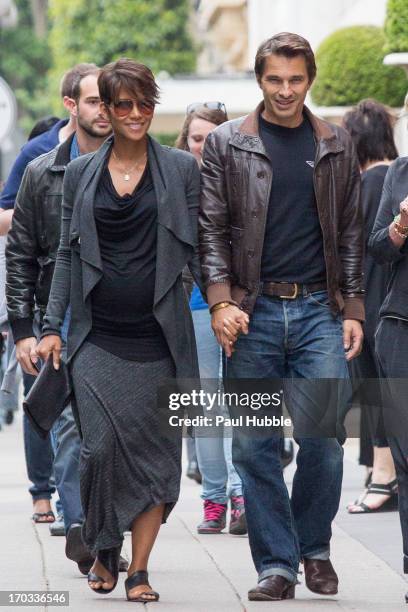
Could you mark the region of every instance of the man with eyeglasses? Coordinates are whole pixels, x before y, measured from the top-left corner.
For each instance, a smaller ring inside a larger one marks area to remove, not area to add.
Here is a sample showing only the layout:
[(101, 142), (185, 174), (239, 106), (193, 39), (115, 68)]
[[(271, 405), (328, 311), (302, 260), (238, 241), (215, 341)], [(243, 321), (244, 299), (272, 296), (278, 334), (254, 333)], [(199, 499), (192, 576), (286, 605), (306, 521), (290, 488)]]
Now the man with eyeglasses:
[[(16, 348), (17, 359), (25, 372), (34, 376), (37, 372), (32, 364), (38, 360), (32, 355), (37, 343), (36, 337), (37, 325), (33, 306), (34, 302), (40, 313), (40, 323), (46, 310), (60, 237), (62, 190), (65, 169), (69, 162), (80, 155), (97, 150), (111, 132), (110, 123), (101, 111), (97, 79), (100, 70), (93, 64), (82, 64), (76, 73), (67, 104), (76, 127), (75, 130), (65, 142), (28, 164), (18, 191), (6, 251), (7, 280), (6, 285), (7, 308)], [(77, 562), (81, 572), (86, 575), (93, 563), (93, 558), (83, 543), (81, 537), (81, 525), (83, 518), (79, 487), (79, 465), (80, 439), (71, 407), (68, 405), (52, 429), (55, 451), (54, 466), (57, 487), (63, 509), (65, 532), (67, 536), (66, 553), (69, 558)], [(67, 316), (63, 327), (67, 328), (69, 321)], [(128, 564), (122, 562), (123, 571)]]
[[(233, 462), (243, 482), (249, 541), (259, 584), (249, 591), (249, 600), (270, 601), (293, 598), (300, 561), (304, 564), (306, 586), (315, 593), (334, 596), (338, 589), (338, 578), (330, 560), (331, 524), (338, 510), (341, 489), (344, 429), (336, 411), (345, 410), (346, 397), (342, 393), (348, 378), (347, 361), (359, 354), (362, 345), (363, 297), (363, 228), (359, 194), (359, 166), (346, 131), (315, 117), (303, 103), (317, 71), (310, 43), (297, 34), (281, 33), (264, 42), (258, 50), (255, 62), (256, 77), (263, 94), (263, 102), (249, 116), (221, 125), (208, 136), (203, 152), (201, 208), (199, 217), (200, 255), (214, 333), (226, 352), (226, 383), (246, 378), (281, 380), (299, 449), (291, 499), (284, 483), (279, 456), (282, 441), (278, 431), (270, 435), (234, 428), (233, 433)], [(320, 389), (328, 395), (340, 388), (339, 401), (334, 393), (334, 415)]]

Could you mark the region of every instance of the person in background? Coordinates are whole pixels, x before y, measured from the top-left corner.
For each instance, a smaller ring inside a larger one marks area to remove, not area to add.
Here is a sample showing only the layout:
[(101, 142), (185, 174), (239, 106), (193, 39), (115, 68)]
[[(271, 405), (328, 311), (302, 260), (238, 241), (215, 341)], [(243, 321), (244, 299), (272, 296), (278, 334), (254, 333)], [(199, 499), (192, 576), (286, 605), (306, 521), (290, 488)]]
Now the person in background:
[[(40, 131), (34, 138), (31, 134), (27, 142), (22, 148), (13, 165), (0, 196), (0, 235), (6, 235), (11, 225), (12, 216), (16, 197), (25, 169), (29, 162), (41, 155), (48, 152), (64, 141), (72, 134), (76, 127), (75, 119), (69, 116), (69, 118), (58, 119), (55, 123), (51, 117), (50, 122), (51, 126), (48, 130), (42, 131), (42, 122), (45, 120), (40, 120), (40, 125), (36, 124), (33, 129), (34, 133)], [(61, 81), (60, 89), (60, 93), (63, 105), (69, 113), (69, 102), (72, 90), (72, 85), (78, 70), (85, 64), (78, 64), (66, 72)]]
[[(380, 369), (383, 397), (383, 409), (385, 428), (396, 470), (398, 485), (398, 501), (403, 543), (403, 572), (408, 575), (408, 415), (406, 399), (408, 395), (408, 267), (408, 157), (399, 157), (390, 165), (385, 180), (380, 205), (369, 241), (369, 251), (377, 263), (384, 265), (391, 265), (391, 272), (386, 295), (380, 310), (380, 319), (375, 338), (375, 347)], [(408, 604), (408, 592), (405, 598)]]
[[(5, 325), (4, 340), (4, 353), (1, 357), (2, 365), (2, 384), (0, 390), (0, 430), (2, 421), (6, 424), (11, 425), (14, 420), (14, 412), (17, 411), (19, 401), (18, 394), (20, 378), (16, 373), (17, 367), (17, 361), (13, 358), (14, 346), (14, 341), (8, 333), (7, 316), (5, 298), (5, 254), (6, 236), (0, 236), (0, 324)], [(27, 139), (29, 141), (52, 128), (60, 119), (54, 116), (50, 116), (38, 120), (34, 125)], [(53, 533), (56, 534), (55, 523), (53, 525)], [(2, 184), (0, 187), (0, 194), (1, 190)]]
[[(230, 498), (231, 510), (229, 533), (237, 535), (246, 534), (246, 523), (241, 481), (232, 463), (232, 432), (226, 430), (211, 436), (205, 435), (205, 430), (195, 428), (195, 442), (198, 464), (202, 479), (202, 498), (204, 502), (204, 516), (197, 528), (198, 533), (205, 534), (219, 533), (225, 528), (228, 503)], [(192, 290), (190, 305), (192, 312), (198, 354), (200, 374), (204, 388), (209, 392), (217, 392), (219, 382), (222, 378), (222, 351), (211, 329), (211, 319), (207, 305), (200, 292), (199, 288), (195, 285)], [(228, 120), (225, 105), (219, 101), (190, 104), (187, 108), (187, 115), (176, 143), (177, 148), (192, 152), (200, 167), (204, 144), (208, 134), (218, 126)], [(218, 410), (222, 412), (222, 407), (218, 406)]]
[(46, 132), (50, 130), (54, 125), (60, 121), (60, 118), (50, 115), (38, 120), (33, 127), (29, 135), (27, 140), (29, 141)]
[[(53, 474), (53, 461), (54, 455), (50, 437), (42, 440), (32, 427), (25, 414), (23, 420), (24, 442), (28, 479), (33, 483), (29, 490), (33, 500), (34, 511), (32, 517), (35, 522), (44, 522), (53, 523), (50, 527), (51, 535), (64, 535), (64, 525), (61, 507), (57, 501), (58, 520), (56, 521), (50, 504), (51, 497), (55, 490)], [(74, 131), (76, 127), (76, 119), (71, 113), (68, 118), (59, 120), (47, 131), (43, 132), (32, 138), (23, 146), (12, 167), (0, 197), (0, 236), (7, 234), (10, 228), (17, 194), (20, 187), (23, 175), (28, 164), (37, 157), (52, 150), (59, 144), (65, 141)], [(73, 85), (78, 75), (86, 64), (78, 64), (66, 72), (61, 79), (60, 92), (63, 105), (69, 113)], [(23, 372), (24, 392), (26, 396), (34, 381), (34, 377)]]
[[(378, 363), (375, 353), (375, 334), (379, 321), (379, 312), (387, 292), (387, 285), (391, 276), (390, 265), (379, 265), (368, 252), (365, 259), (365, 294), (366, 321), (364, 325), (364, 342), (361, 354), (349, 364), (352, 379), (363, 381), (357, 392), (362, 413), (361, 422), (367, 425), (373, 451), (372, 471), (366, 489), (356, 502), (348, 505), (348, 513), (355, 514), (382, 511), (397, 507), (397, 483), (395, 469), (384, 426)], [(368, 99), (362, 101), (344, 116), (343, 125), (350, 135), (355, 146), (361, 171), (361, 192), (367, 245), (379, 207), (384, 181), (390, 164), (398, 155), (393, 136), (392, 118), (385, 106), (374, 100)], [(364, 430), (359, 440), (364, 439)]]

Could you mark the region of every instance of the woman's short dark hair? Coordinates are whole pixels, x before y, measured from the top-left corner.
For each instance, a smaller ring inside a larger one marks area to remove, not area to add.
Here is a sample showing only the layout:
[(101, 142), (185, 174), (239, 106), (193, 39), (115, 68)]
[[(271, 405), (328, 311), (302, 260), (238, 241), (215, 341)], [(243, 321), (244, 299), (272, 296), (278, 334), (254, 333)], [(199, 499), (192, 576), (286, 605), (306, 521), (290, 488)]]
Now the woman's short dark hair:
[(368, 162), (374, 162), (386, 159), (392, 160), (399, 156), (395, 145), (393, 133), (393, 125), (395, 120), (387, 108), (382, 104), (372, 99), (364, 99), (355, 107), (346, 113), (343, 119), (343, 126), (349, 133), (355, 145), (359, 161), (360, 167), (364, 168)]
[(227, 113), (220, 109), (210, 109), (204, 106), (203, 106), (187, 114), (180, 132), (175, 144), (176, 148), (188, 151), (188, 134), (191, 123), (196, 118), (205, 120), (218, 126), (228, 120)]
[(273, 54), (280, 55), (288, 58), (292, 58), (301, 55), (305, 58), (309, 81), (311, 83), (314, 79), (316, 75), (316, 66), (314, 54), (309, 42), (300, 35), (286, 32), (282, 32), (263, 42), (259, 47), (256, 54), (254, 70), (258, 81), (262, 77), (264, 70), (265, 62), (266, 58)]
[(108, 105), (118, 100), (121, 88), (126, 89), (135, 99), (139, 101), (143, 100), (153, 107), (155, 106), (159, 98), (159, 88), (154, 78), (152, 71), (145, 65), (128, 58), (122, 58), (114, 62), (109, 63), (102, 68), (98, 78), (98, 84), (101, 101)]

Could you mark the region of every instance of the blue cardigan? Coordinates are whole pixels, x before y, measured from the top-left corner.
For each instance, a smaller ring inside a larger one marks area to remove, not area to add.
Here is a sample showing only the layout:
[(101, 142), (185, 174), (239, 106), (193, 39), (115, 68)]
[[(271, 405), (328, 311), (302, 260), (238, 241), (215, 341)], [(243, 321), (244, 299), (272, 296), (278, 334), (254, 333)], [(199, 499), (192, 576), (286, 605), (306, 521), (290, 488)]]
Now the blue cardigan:
[(50, 151), (56, 147), (59, 142), (58, 135), (60, 129), (68, 123), (67, 119), (59, 121), (49, 130), (39, 135), (26, 143), (21, 150), (13, 165), (0, 197), (0, 208), (5, 209), (13, 209), (18, 190), (26, 167), (29, 162), (41, 155)]

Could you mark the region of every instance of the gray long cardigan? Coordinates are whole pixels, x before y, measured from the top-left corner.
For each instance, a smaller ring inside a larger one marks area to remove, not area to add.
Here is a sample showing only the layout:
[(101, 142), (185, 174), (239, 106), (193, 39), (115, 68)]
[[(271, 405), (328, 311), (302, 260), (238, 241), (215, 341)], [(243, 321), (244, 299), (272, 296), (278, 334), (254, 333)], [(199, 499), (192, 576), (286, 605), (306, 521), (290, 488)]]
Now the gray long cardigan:
[[(183, 288), (182, 277), (183, 268), (188, 265), (198, 285), (202, 288), (199, 262), (197, 252), (197, 218), (199, 202), (200, 179), (197, 163), (189, 153), (161, 145), (149, 136), (148, 155), (158, 208), (156, 280), (155, 284), (153, 313), (162, 328), (175, 364), (177, 378), (198, 378), (198, 365), (194, 332), (189, 305)], [(47, 310), (44, 320), (43, 335), (59, 334), (68, 304), (71, 306), (71, 319), (67, 343), (67, 358), (68, 364), (86, 338), (92, 326), (90, 293), (102, 276), (102, 265), (94, 216), (94, 196), (101, 172), (111, 144), (111, 137), (97, 152), (79, 157), (68, 165), (64, 181), (61, 238)]]

